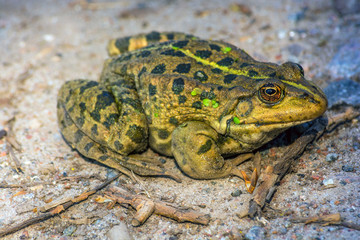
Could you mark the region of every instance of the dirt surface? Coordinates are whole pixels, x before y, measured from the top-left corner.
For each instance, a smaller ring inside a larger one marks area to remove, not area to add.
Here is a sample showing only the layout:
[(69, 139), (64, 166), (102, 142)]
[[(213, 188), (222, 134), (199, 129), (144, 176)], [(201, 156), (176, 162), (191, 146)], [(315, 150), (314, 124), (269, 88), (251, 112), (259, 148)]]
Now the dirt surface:
[[(220, 39), (241, 47), (257, 59), (279, 63), (293, 61), (302, 64), (307, 76), (323, 88), (342, 77), (332, 75), (328, 64), (336, 53), (349, 39), (359, 36), (360, 16), (345, 12), (340, 16), (331, 1), (323, 0), (318, 1), (294, 0), (272, 1), (261, 0), (251, 1), (205, 0), (193, 1), (167, 0), (149, 1), (131, 0), (100, 2), (85, 5), (78, 1), (0, 0), (0, 129), (9, 130), (8, 120), (14, 118), (12, 131), (22, 150), (14, 150), (23, 172), (16, 172), (15, 164), (6, 148), (8, 144), (4, 139), (0, 140), (0, 202), (0, 230), (37, 215), (34, 211), (49, 203), (77, 195), (94, 187), (114, 175), (114, 171), (81, 157), (64, 142), (57, 126), (56, 113), (56, 99), (58, 90), (65, 81), (78, 78), (97, 79), (106, 56), (105, 47), (109, 39), (155, 30), (187, 32), (206, 39)], [(291, 174), (284, 178), (269, 206), (265, 216), (268, 222), (258, 222), (245, 218), (241, 219), (236, 215), (246, 208), (251, 195), (247, 193), (242, 181), (236, 178), (227, 178), (218, 180), (200, 181), (185, 177), (182, 183), (160, 178), (143, 178), (135, 186), (148, 192), (153, 199), (164, 199), (178, 206), (190, 207), (201, 212), (210, 214), (212, 220), (208, 226), (177, 222), (160, 216), (153, 216), (141, 227), (132, 227), (130, 223), (135, 210), (117, 205), (111, 209), (107, 209), (107, 204), (95, 200), (102, 192), (55, 217), (8, 235), (5, 239), (114, 239), (121, 232), (132, 239), (241, 239), (245, 236), (250, 239), (360, 239), (360, 232), (352, 229), (336, 226), (307, 225), (290, 223), (289, 218), (295, 216), (312, 216), (340, 212), (344, 219), (360, 225), (360, 124), (355, 120), (339, 127), (334, 131), (326, 134), (310, 147), (299, 159)], [(262, 156), (266, 164), (276, 159), (278, 139), (273, 149), (262, 148)], [(123, 176), (114, 184), (132, 183), (128, 177)], [(289, 138), (291, 132), (281, 136), (283, 141)], [(252, 166), (248, 162), (243, 168)], [(336, 109), (327, 113), (334, 114)]]

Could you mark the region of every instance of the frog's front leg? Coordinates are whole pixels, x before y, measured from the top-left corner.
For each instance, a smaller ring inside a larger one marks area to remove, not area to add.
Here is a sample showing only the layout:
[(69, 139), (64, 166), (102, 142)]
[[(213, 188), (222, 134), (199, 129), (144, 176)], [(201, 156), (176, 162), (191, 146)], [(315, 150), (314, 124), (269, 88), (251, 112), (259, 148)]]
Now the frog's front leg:
[(247, 154), (242, 158), (238, 158), (234, 161), (225, 161), (222, 156), (223, 152), (223, 147), (219, 140), (219, 134), (212, 128), (208, 125), (202, 122), (191, 121), (181, 125), (175, 129), (172, 135), (172, 152), (179, 166), (187, 175), (196, 179), (212, 179), (224, 177), (231, 175), (235, 175), (242, 177), (241, 172), (236, 167), (244, 158), (248, 158), (252, 156), (252, 154)]

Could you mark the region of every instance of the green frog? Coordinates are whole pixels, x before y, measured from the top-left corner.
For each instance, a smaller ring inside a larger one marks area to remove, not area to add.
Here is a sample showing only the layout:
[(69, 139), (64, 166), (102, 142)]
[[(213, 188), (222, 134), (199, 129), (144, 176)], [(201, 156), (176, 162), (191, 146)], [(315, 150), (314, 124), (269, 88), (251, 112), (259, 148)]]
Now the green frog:
[[(273, 63), (256, 61), (244, 51), (230, 44), (220, 41), (204, 40), (189, 34), (171, 32), (153, 32), (111, 40), (108, 46), (109, 58), (105, 63), (99, 81), (81, 80), (68, 81), (61, 87), (58, 97), (58, 121), (63, 136), (69, 144), (87, 158), (94, 159), (110, 167), (117, 169), (130, 176), (133, 172), (139, 175), (150, 176), (169, 176), (180, 182), (182, 177), (165, 168), (160, 158), (149, 158), (141, 155), (148, 147), (162, 155), (174, 157), (179, 168), (187, 175), (196, 179), (213, 179), (234, 175), (241, 176), (237, 165), (250, 156), (251, 152), (273, 139), (279, 134), (290, 127), (312, 120), (322, 115), (327, 107), (327, 100), (322, 90), (313, 83), (305, 79), (303, 69), (299, 64), (288, 62), (278, 65)], [(229, 160), (225, 159), (235, 155), (240, 156)]]

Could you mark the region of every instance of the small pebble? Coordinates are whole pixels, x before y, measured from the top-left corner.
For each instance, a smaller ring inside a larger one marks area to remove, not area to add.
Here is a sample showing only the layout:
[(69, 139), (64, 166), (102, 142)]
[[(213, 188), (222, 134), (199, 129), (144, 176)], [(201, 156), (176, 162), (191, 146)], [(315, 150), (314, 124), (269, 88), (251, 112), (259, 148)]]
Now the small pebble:
[(54, 41), (55, 38), (54, 35), (49, 34), (45, 34), (44, 36), (43, 34), (43, 38), (46, 42), (50, 42)]
[(77, 228), (76, 227), (75, 225), (70, 225), (70, 226), (66, 228), (63, 232), (63, 233), (65, 236), (69, 236), (73, 234)]
[(117, 175), (117, 171), (112, 169), (108, 169), (106, 175), (107, 179), (110, 179), (116, 176)]
[(127, 226), (122, 222), (118, 225), (113, 226), (106, 234), (107, 236), (110, 240), (115, 240), (119, 239), (124, 240), (132, 240), (132, 238), (129, 234), (129, 232)]
[(342, 180), (340, 182), (341, 185), (345, 186), (347, 183), (346, 181)]
[(348, 172), (353, 172), (354, 171), (354, 167), (350, 165), (343, 165), (342, 168), (343, 171)]
[(324, 186), (333, 185), (334, 184), (334, 180), (332, 179), (324, 179), (323, 182)]
[(245, 239), (252, 240), (265, 239), (266, 231), (264, 228), (257, 226), (255, 226), (251, 228), (245, 235)]
[(280, 233), (278, 234), (285, 235), (287, 232), (287, 228), (283, 227), (281, 227), (278, 232)]
[(326, 161), (328, 162), (332, 162), (338, 159), (338, 154), (334, 153), (331, 153), (326, 156)]
[(234, 191), (231, 193), (231, 196), (236, 197), (240, 196), (242, 193), (242, 191), (238, 189)]

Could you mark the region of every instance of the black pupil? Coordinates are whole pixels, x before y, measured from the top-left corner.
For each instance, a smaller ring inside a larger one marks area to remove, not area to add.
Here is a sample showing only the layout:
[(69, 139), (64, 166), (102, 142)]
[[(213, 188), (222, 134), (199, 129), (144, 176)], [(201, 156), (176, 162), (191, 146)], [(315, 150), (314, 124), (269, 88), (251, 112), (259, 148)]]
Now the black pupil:
[(265, 92), (267, 95), (274, 95), (276, 92), (276, 90), (274, 89), (266, 89)]

